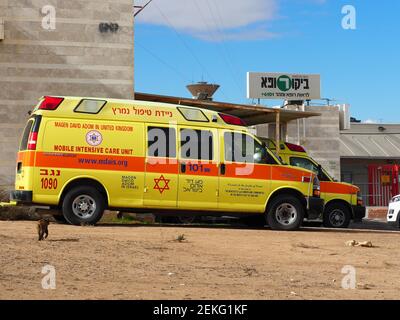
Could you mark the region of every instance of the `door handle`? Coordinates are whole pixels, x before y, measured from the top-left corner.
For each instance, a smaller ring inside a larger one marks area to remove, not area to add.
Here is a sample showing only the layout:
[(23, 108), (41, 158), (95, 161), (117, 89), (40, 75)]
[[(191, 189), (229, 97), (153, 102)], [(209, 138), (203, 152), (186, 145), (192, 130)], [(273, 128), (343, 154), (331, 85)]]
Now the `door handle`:
[(220, 173), (221, 175), (225, 175), (226, 171), (226, 165), (223, 163), (221, 163), (220, 166)]
[(186, 171), (186, 163), (182, 163), (180, 164), (181, 172), (181, 173), (185, 173)]

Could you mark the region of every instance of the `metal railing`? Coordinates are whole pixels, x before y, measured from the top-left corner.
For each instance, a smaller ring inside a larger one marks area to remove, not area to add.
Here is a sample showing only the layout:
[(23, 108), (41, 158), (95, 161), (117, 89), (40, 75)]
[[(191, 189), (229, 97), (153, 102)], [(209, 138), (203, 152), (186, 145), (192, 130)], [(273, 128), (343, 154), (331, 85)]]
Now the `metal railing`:
[[(364, 205), (369, 206), (381, 206), (385, 207), (388, 206), (390, 199), (396, 195), (392, 194), (390, 186), (382, 186), (381, 184), (367, 183), (353, 183), (360, 188), (363, 201)], [(370, 190), (374, 190), (376, 191), (370, 194)]]

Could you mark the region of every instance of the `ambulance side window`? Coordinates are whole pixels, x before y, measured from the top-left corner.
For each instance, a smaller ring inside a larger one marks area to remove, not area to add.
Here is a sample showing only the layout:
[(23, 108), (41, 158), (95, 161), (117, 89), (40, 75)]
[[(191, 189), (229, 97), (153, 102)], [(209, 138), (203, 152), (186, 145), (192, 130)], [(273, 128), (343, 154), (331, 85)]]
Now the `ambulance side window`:
[[(295, 166), (306, 169), (312, 171), (317, 174), (319, 173), (318, 166), (312, 161), (306, 158), (300, 157), (290, 157), (290, 164), (291, 166)], [(331, 181), (327, 175), (322, 171), (322, 175), (318, 175), (318, 177), (320, 181)]]
[(290, 157), (290, 165), (302, 168), (318, 173), (318, 168), (308, 159), (300, 157)]
[(250, 136), (246, 134), (235, 132), (224, 132), (224, 138), (225, 160), (232, 162), (243, 162), (261, 164), (276, 164), (276, 161), (272, 157), (261, 144)]
[(182, 129), (180, 129), (181, 153), (181, 158), (185, 159), (208, 160), (213, 160), (213, 136), (212, 132), (206, 130)]
[(172, 128), (158, 127), (148, 126), (148, 148), (147, 155), (150, 157), (176, 158), (176, 131)]

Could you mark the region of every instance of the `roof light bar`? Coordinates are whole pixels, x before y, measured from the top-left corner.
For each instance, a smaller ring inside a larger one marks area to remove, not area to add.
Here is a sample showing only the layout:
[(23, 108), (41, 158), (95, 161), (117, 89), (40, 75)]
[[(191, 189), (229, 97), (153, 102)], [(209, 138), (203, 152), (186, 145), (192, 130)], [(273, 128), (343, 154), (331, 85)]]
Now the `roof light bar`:
[(291, 151), (297, 152), (301, 152), (305, 153), (306, 151), (302, 146), (294, 144), (289, 143), (285, 143), (286, 147)]
[(246, 126), (248, 125), (240, 118), (235, 116), (234, 116), (226, 114), (220, 113), (218, 113), (218, 114), (224, 122), (231, 125)]
[(63, 102), (64, 98), (55, 97), (45, 96), (39, 107), (40, 110), (56, 110), (62, 102)]

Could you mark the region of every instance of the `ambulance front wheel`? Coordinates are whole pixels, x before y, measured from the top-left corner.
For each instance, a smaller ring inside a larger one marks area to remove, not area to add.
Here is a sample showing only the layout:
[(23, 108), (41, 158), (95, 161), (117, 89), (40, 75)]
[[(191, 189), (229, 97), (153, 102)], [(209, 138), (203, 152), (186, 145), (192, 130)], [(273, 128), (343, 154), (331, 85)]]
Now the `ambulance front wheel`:
[(104, 197), (95, 187), (89, 186), (77, 186), (68, 191), (64, 198), (62, 205), (62, 211), (65, 218), (70, 224), (77, 225), (94, 225), (101, 219), (105, 208), (105, 202)]
[(269, 207), (267, 214), (267, 221), (269, 226), (274, 230), (294, 230), (298, 229), (301, 225), (303, 221), (304, 215), (304, 208), (302, 204), (299, 199), (294, 196), (290, 195), (280, 195), (273, 199)]
[(351, 220), (351, 213), (349, 209), (348, 209), (346, 205), (339, 203), (334, 203), (332, 204), (328, 204), (325, 208), (323, 216), (323, 223), (324, 227), (331, 228), (348, 228), (349, 225)]

